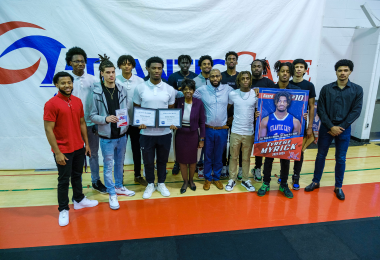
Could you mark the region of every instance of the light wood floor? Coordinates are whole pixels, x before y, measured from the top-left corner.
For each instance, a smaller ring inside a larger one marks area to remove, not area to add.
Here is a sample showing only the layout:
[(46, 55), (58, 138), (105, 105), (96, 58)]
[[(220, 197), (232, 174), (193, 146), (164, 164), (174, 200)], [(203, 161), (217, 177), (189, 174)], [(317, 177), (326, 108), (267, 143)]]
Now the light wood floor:
[[(22, 171), (0, 171), (0, 208), (9, 207), (18, 207), (48, 205), (57, 205), (57, 171), (44, 171), (24, 170)], [(365, 183), (380, 182), (380, 148), (379, 143), (373, 143), (363, 146), (350, 146), (347, 154), (346, 169), (344, 184), (360, 184)], [(193, 192), (189, 188), (185, 194), (180, 194), (180, 188), (182, 185), (182, 179), (181, 174), (174, 176), (170, 173), (173, 163), (168, 163), (168, 173), (166, 181), (166, 185), (171, 193), (171, 197), (208, 195), (226, 193), (226, 190), (218, 190), (213, 184), (209, 191), (202, 190), (203, 181), (196, 178), (197, 191)], [(305, 153), (305, 156), (300, 183), (302, 189), (311, 182), (313, 176), (314, 166), (317, 149), (308, 149)], [(119, 196), (119, 201), (130, 200), (141, 200), (145, 187), (135, 184), (133, 180), (133, 165), (125, 165), (124, 183), (127, 188), (136, 192), (136, 196), (130, 197)], [(321, 181), (321, 186), (334, 186), (335, 149), (331, 148), (327, 157), (325, 169), (323, 177)], [(84, 193), (88, 198), (99, 200), (99, 202), (108, 202), (108, 195), (103, 195), (91, 189), (91, 182), (90, 173), (83, 173), (83, 185), (90, 188), (84, 188)], [(279, 159), (275, 159), (275, 161), (272, 172), (272, 176), (279, 173), (280, 168)], [(232, 193), (247, 192), (239, 183)], [(275, 177), (272, 177), (271, 190), (279, 189)], [(260, 189), (261, 183), (257, 183), (251, 178), (256, 190)], [(162, 198), (160, 193), (154, 192), (152, 198)], [(254, 158), (251, 158), (251, 169), (254, 165)], [(222, 183), (226, 184), (227, 180), (223, 180)], [(294, 191), (294, 195), (297, 196), (297, 191)], [(103, 175), (101, 172), (101, 178), (103, 181)], [(291, 164), (291, 174), (293, 167)], [(104, 171), (101, 167), (100, 171)]]

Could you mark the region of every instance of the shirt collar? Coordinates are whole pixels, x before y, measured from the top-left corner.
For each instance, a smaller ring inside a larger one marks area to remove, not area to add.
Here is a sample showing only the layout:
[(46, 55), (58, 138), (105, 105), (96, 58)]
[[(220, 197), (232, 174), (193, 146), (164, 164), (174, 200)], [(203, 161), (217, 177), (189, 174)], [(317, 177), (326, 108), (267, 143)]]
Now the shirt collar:
[[(349, 79), (345, 87), (352, 87), (352, 83), (350, 81)], [(337, 81), (335, 81), (333, 85), (333, 87), (335, 87), (339, 88), (338, 83), (337, 85)]]
[(156, 85), (151, 82), (150, 79), (146, 81), (148, 85), (148, 86), (152, 87), (156, 87), (161, 88), (163, 84), (162, 85), (163, 81), (161, 78), (161, 82)]
[(129, 79), (124, 78), (124, 77), (121, 73), (121, 77), (120, 77), (122, 82), (132, 82), (133, 81), (135, 76), (134, 77), (133, 73)]
[(71, 100), (71, 98), (70, 97), (72, 96), (69, 97), (64, 96), (59, 90), (57, 96), (58, 97), (62, 99), (62, 100), (67, 101), (67, 102)]
[(216, 88), (210, 84), (211, 85), (207, 85), (210, 89), (216, 91), (217, 92), (223, 90), (225, 86), (225, 84), (221, 84), (217, 87)]
[(75, 75), (71, 70), (70, 74), (75, 78), (73, 79), (85, 78), (87, 75), (86, 70), (85, 70), (82, 76)]

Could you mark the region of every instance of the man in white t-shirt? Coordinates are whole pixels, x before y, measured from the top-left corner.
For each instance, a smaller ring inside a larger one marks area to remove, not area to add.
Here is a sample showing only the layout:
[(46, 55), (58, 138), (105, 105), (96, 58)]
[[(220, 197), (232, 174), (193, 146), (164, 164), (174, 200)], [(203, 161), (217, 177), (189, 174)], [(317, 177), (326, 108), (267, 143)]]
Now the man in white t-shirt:
[(88, 140), (91, 151), (91, 156), (89, 159), (91, 174), (92, 188), (103, 194), (107, 194), (107, 189), (100, 180), (99, 171), (99, 161), (98, 157), (99, 143), (99, 137), (97, 131), (97, 126), (90, 119), (90, 113), (92, 108), (94, 83), (99, 81), (93, 75), (87, 74), (85, 69), (87, 60), (87, 56), (84, 50), (78, 47), (72, 47), (66, 54), (66, 63), (73, 68), (72, 72), (70, 73), (74, 78), (72, 95), (80, 98), (83, 104), (84, 112), (84, 118), (86, 123)]
[[(143, 157), (144, 166), (146, 177), (148, 184), (143, 195), (144, 200), (150, 198), (153, 192), (157, 189), (162, 195), (166, 197), (170, 196), (170, 192), (166, 187), (164, 183), (166, 179), (166, 166), (170, 150), (172, 134), (171, 133), (171, 129), (175, 129), (174, 125), (169, 128), (147, 128), (143, 124), (138, 127), (141, 129), (140, 145)], [(139, 85), (135, 88), (133, 100), (134, 106), (138, 107), (154, 109), (167, 108), (174, 108), (176, 93), (173, 87), (163, 82), (161, 78), (163, 70), (164, 64), (162, 59), (158, 57), (152, 57), (147, 60), (147, 68), (149, 72), (150, 79)], [(157, 154), (157, 168), (158, 184), (156, 189), (154, 182), (155, 180), (154, 169), (154, 164), (155, 154)]]
[(242, 151), (242, 168), (243, 176), (241, 185), (251, 192), (255, 191), (255, 189), (248, 178), (250, 165), (250, 160), (254, 139), (254, 115), (257, 102), (257, 98), (254, 90), (250, 88), (252, 81), (251, 73), (247, 71), (244, 71), (239, 73), (236, 79), (236, 83), (239, 88), (229, 93), (229, 107), (234, 104), (234, 112), (231, 132), (230, 141), (230, 179), (225, 187), (226, 191), (232, 191), (236, 184), (237, 170), (237, 161), (239, 157), (240, 147)]
[[(123, 55), (118, 58), (117, 65), (121, 70), (122, 74), (116, 77), (117, 81), (126, 88), (127, 93), (129, 122), (132, 122), (133, 114), (133, 101), (134, 91), (136, 87), (145, 81), (141, 78), (132, 74), (132, 70), (135, 68), (136, 64), (135, 59), (130, 55)], [(140, 185), (147, 186), (147, 182), (141, 175), (141, 158), (140, 141), (139, 143), (140, 135), (140, 129), (136, 126), (132, 126), (130, 123), (127, 131), (127, 135), (129, 135), (131, 144), (134, 166), (134, 179), (135, 183), (139, 183)]]

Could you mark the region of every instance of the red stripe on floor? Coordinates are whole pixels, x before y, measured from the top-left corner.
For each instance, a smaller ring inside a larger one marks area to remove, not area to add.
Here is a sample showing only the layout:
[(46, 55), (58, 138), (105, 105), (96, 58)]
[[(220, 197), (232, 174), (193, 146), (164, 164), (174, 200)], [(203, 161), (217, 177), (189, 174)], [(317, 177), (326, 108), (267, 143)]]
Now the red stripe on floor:
[(86, 243), (160, 237), (226, 231), (272, 227), (371, 217), (380, 216), (380, 183), (370, 183), (368, 184), (347, 185), (343, 187), (346, 196), (346, 201), (338, 201), (333, 192), (333, 187), (324, 187), (313, 192), (307, 193), (303, 189), (294, 193), (294, 199), (287, 199), (279, 191), (270, 191), (268, 195), (260, 198), (256, 193), (237, 193), (217, 195), (180, 197), (160, 199), (125, 201), (120, 203), (121, 208), (115, 211), (110, 209), (108, 203), (102, 203), (97, 207), (75, 211), (70, 209), (70, 224), (65, 227), (58, 226), (58, 213), (57, 206), (47, 206), (0, 209), (0, 249)]

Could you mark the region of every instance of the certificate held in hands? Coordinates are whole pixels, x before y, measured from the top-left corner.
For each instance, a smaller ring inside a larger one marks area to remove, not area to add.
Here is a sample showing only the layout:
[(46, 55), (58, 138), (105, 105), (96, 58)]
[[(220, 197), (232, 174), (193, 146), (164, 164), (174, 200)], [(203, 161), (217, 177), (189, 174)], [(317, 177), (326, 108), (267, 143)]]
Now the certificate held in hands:
[(134, 107), (133, 120), (133, 126), (139, 126), (142, 124), (143, 124), (147, 127), (156, 127), (156, 120), (157, 114), (156, 109), (151, 109), (138, 107)]
[(181, 128), (182, 126), (182, 108), (177, 108), (179, 109), (158, 109), (158, 127), (169, 127), (172, 125), (176, 126), (177, 128)]

